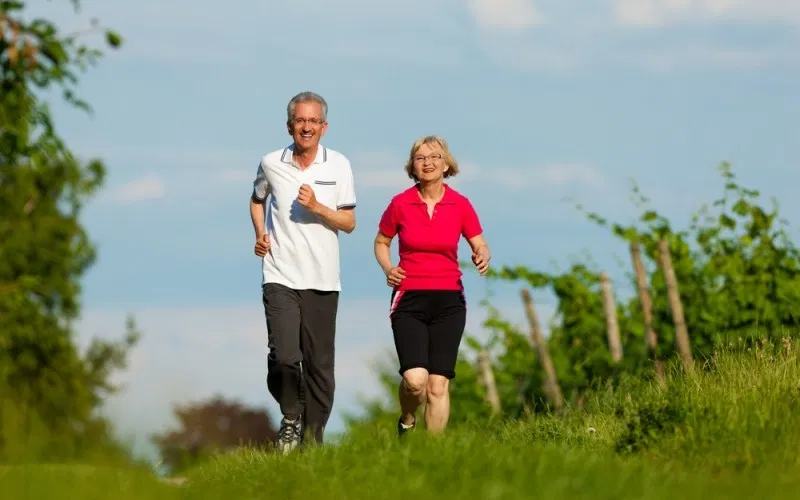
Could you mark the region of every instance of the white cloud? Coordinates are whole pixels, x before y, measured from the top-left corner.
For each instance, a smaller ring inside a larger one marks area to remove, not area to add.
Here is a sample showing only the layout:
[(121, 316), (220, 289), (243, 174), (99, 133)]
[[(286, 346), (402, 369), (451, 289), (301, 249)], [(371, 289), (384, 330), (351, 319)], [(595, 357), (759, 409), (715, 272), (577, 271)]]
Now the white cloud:
[(721, 69), (748, 70), (757, 69), (791, 60), (790, 52), (777, 49), (749, 49), (699, 44), (641, 50), (633, 49), (627, 54), (622, 62), (627, 65), (631, 65), (657, 73), (663, 73), (691, 69), (701, 69), (712, 67)]
[(543, 21), (541, 14), (535, 9), (532, 0), (469, 0), (468, 8), (476, 24), (482, 27), (516, 31), (531, 27)]
[(162, 198), (166, 190), (166, 183), (162, 177), (154, 174), (150, 174), (138, 179), (122, 185), (111, 190), (107, 197), (112, 201), (121, 204), (130, 204), (147, 200)]
[(240, 168), (238, 169), (228, 169), (215, 171), (211, 176), (212, 182), (230, 183), (235, 184), (240, 184), (247, 188), (249, 184), (252, 184), (255, 178), (256, 173), (256, 169), (245, 170)]
[(411, 181), (406, 175), (404, 171), (405, 158), (399, 154), (377, 151), (354, 152), (351, 159), (357, 189), (385, 189), (400, 190), (411, 186)]
[[(69, 2), (44, 8), (25, 8), (34, 13), (54, 18), (68, 29), (84, 29), (92, 17), (96, 17), (122, 34), (125, 40), (124, 49), (113, 56), (113, 60), (143, 62), (172, 69), (176, 66), (204, 68), (208, 60), (216, 60), (218, 67), (236, 68), (252, 75), (252, 60), (260, 58), (264, 50), (276, 52), (271, 61), (289, 71), (287, 65), (295, 64), (297, 56), (317, 58), (314, 63), (338, 64), (343, 59), (401, 59), (406, 63), (432, 64), (429, 58), (418, 58), (416, 54), (433, 50), (445, 56), (449, 53), (444, 44), (429, 43), (426, 30), (421, 30), (419, 12), (426, 12), (422, 22), (442, 30), (459, 3), (455, 0), (433, 4), (421, 1), (385, 3), (376, 9), (373, 3), (362, 0), (344, 0), (334, 3), (317, 0), (294, 0), (290, 2), (262, 2), (247, 0), (238, 3), (239, 9), (230, 9), (224, 4), (207, 3), (199, 10), (191, 0), (173, 0), (166, 4), (158, 0), (138, 0), (135, 10), (125, 0), (109, 0), (105, 2), (83, 1), (80, 13), (76, 14), (69, 7)], [(293, 34), (291, 19), (310, 14), (308, 29), (327, 42), (312, 54), (300, 47), (285, 44), (286, 37)], [(271, 19), (270, 29), (265, 30), (251, 19)], [(346, 84), (369, 89), (362, 80), (354, 79)], [(413, 23), (416, 30), (397, 29)], [(225, 73), (218, 71), (204, 77), (217, 77)]]
[[(257, 295), (252, 304), (213, 308), (154, 308), (131, 311), (143, 333), (142, 341), (132, 352), (129, 368), (116, 379), (125, 386), (124, 392), (109, 401), (107, 411), (115, 420), (121, 433), (136, 436), (140, 450), (151, 451), (146, 437), (172, 423), (171, 404), (206, 398), (217, 393), (260, 406), (266, 406), (275, 419), (277, 407), (270, 398), (265, 386), (266, 366), (266, 326), (260, 301)], [(338, 387), (337, 406), (348, 405), (357, 393), (375, 393), (378, 389), (374, 378), (369, 375), (369, 363), (371, 356), (392, 345), (390, 336), (386, 335), (386, 301), (343, 301), (338, 322), (336, 372)], [(127, 311), (87, 309), (77, 327), (84, 342), (95, 335), (112, 338), (121, 335)], [(371, 325), (369, 331), (364, 331), (364, 325)]]
[[(87, 309), (76, 326), (80, 333), (78, 341), (84, 347), (92, 337), (119, 338), (123, 333), (125, 317), (130, 311), (144, 336), (131, 354), (128, 368), (114, 379), (124, 385), (124, 391), (108, 400), (106, 411), (114, 420), (121, 435), (134, 438), (138, 453), (152, 454), (154, 450), (147, 437), (173, 423), (172, 404), (203, 399), (217, 393), (253, 405), (266, 407), (274, 419), (278, 418), (277, 408), (266, 388), (266, 326), (260, 301), (257, 295), (251, 303), (225, 307), (181, 308), (152, 308), (128, 311), (120, 309)], [(336, 366), (337, 388), (334, 411), (329, 428), (334, 432), (342, 431), (342, 412), (358, 412), (359, 396), (376, 396), (382, 393), (372, 369), (374, 361), (393, 353), (393, 342), (388, 317), (388, 299), (342, 299), (337, 323)], [(479, 336), (485, 312), (468, 293), (469, 310), (467, 332)], [(519, 303), (496, 302), (496, 306), (515, 324), (524, 324), (524, 315)], [(541, 316), (548, 318), (552, 309), (542, 306)]]
[[(128, 142), (112, 142), (108, 141), (98, 142), (79, 139), (71, 143), (74, 150), (85, 156), (102, 157), (110, 165), (125, 162), (131, 162), (156, 166), (161, 171), (183, 170), (200, 171), (204, 173), (214, 170), (227, 170), (241, 168), (249, 168), (254, 175), (258, 163), (266, 151), (243, 148), (239, 149), (208, 149), (192, 147), (154, 145), (147, 148), (137, 147)], [(276, 123), (281, 120), (281, 116), (277, 116)], [(284, 143), (289, 143), (288, 137)]]
[(510, 40), (506, 36), (484, 40), (480, 43), (489, 57), (512, 71), (526, 73), (541, 73), (558, 74), (575, 70), (585, 63), (586, 53), (581, 47), (569, 46), (554, 40), (537, 41), (532, 39)]
[(796, 0), (614, 0), (614, 11), (617, 21), (622, 24), (651, 26), (683, 22), (724, 20), (731, 21), (746, 21), (792, 23), (800, 22), (800, 3)]
[[(347, 0), (334, 4), (317, 0), (307, 0), (267, 6), (251, 1), (245, 9), (193, 9), (189, 0), (175, 0), (166, 11), (157, 0), (143, 0), (135, 12), (121, 0), (87, 4), (78, 17), (65, 6), (46, 14), (63, 20), (70, 26), (84, 26), (94, 14), (118, 29), (127, 40), (123, 50), (109, 58), (108, 65), (134, 60), (172, 68), (204, 64), (211, 57), (230, 69), (210, 75), (216, 79), (245, 70), (266, 46), (281, 50), (282, 58), (274, 62), (290, 72), (298, 48), (281, 48), (290, 25), (278, 23), (269, 31), (257, 27), (241, 28), (254, 14), (282, 20), (311, 10), (316, 13), (314, 31), (329, 41), (313, 55), (317, 68), (345, 59), (354, 62), (347, 79), (330, 78), (329, 87), (359, 95), (379, 96), (385, 86), (376, 75), (386, 73), (376, 67), (397, 66), (444, 69), (463, 68), (471, 63), (473, 42), (492, 59), (512, 71), (561, 73), (622, 60), (628, 65), (642, 61), (633, 47), (643, 45), (618, 29), (618, 25), (647, 26), (691, 22), (726, 21), (800, 23), (800, 3), (796, 0), (604, 0), (583, 3), (577, 11), (552, 0), (446, 0), (429, 5), (416, 0), (411, 4), (389, 3), (376, 10), (364, 0)], [(736, 68), (730, 58), (750, 58), (750, 54), (725, 54), (734, 50), (724, 47), (710, 54), (697, 66)], [(785, 42), (779, 57), (759, 53), (755, 55), (763, 64), (782, 63), (795, 53)], [(467, 14), (482, 31), (478, 40), (466, 40), (462, 14)], [(690, 47), (686, 54), (692, 64), (668, 64), (671, 68), (693, 67), (699, 58)], [(636, 67), (653, 72), (651, 59)], [(209, 37), (208, 33), (223, 29), (223, 36)], [(412, 33), (405, 27), (412, 24), (418, 27)], [(742, 68), (747, 70), (755, 65), (746, 63)], [(157, 20), (149, 13), (158, 11)]]
[(400, 190), (406, 189), (412, 185), (412, 180), (408, 178), (406, 174), (401, 170), (377, 169), (379, 170), (366, 170), (361, 172), (357, 172), (356, 184), (357, 188), (371, 188)]
[(565, 164), (551, 164), (533, 168), (531, 172), (531, 181), (542, 183), (549, 187), (559, 187), (568, 184), (581, 184), (593, 187), (601, 187), (605, 185), (605, 180), (598, 169), (588, 165), (563, 163)]
[[(468, 191), (479, 185), (481, 190), (495, 188), (514, 192), (529, 191), (557, 193), (562, 197), (567, 190), (582, 189), (599, 190), (607, 187), (607, 182), (602, 172), (595, 166), (586, 164), (563, 162), (530, 167), (499, 167), (479, 165), (469, 161), (461, 161), (459, 175), (446, 181), (458, 189), (462, 188)], [(366, 152), (353, 155), (353, 164), (357, 189), (364, 194), (373, 190), (398, 192), (412, 185), (402, 168), (404, 159), (399, 155), (386, 152)]]
[(479, 182), (485, 185), (497, 185), (514, 190), (550, 190), (554, 188), (562, 188), (570, 186), (577, 187), (601, 188), (606, 186), (606, 182), (601, 172), (595, 167), (590, 165), (567, 163), (552, 163), (528, 168), (490, 167), (474, 167), (470, 170), (466, 170), (470, 182)]
[(590, 4), (580, 11), (567, 11), (552, 2), (540, 6), (547, 16), (547, 23), (538, 22), (535, 29), (501, 29), (483, 33), (477, 41), (478, 46), (492, 59), (509, 71), (529, 73), (563, 74), (586, 70), (614, 71), (623, 68), (656, 73), (687, 70), (749, 70), (795, 64), (793, 40), (780, 38), (759, 44), (740, 37), (713, 38), (701, 33), (678, 33), (653, 39), (651, 30), (620, 29), (620, 25), (630, 28), (640, 26), (668, 26), (684, 23), (736, 22), (746, 26), (767, 23), (800, 24), (800, 1), (789, 0), (602, 0), (600, 11)]
[[(540, 188), (545, 189), (575, 185), (597, 188), (605, 187), (605, 180), (601, 172), (594, 166), (576, 163), (554, 163), (531, 167), (488, 167), (479, 165), (469, 161), (461, 161), (459, 176), (447, 181), (454, 185), (473, 183), (500, 186), (504, 188), (521, 189)], [(353, 162), (357, 187), (403, 189), (411, 186), (410, 181), (403, 170), (404, 158), (398, 154), (386, 152), (365, 152), (353, 154)]]

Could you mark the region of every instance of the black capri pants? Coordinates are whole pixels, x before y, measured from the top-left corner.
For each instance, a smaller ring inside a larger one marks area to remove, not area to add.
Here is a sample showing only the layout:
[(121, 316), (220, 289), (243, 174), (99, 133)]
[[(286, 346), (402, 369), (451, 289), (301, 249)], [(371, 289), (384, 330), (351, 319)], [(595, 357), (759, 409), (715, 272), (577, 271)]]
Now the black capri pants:
[(455, 378), (455, 368), (459, 349), (466, 323), (466, 301), (462, 290), (394, 290), (391, 296), (390, 317), (394, 340), (400, 366), (399, 375), (412, 368), (424, 368), (431, 374), (443, 376), (449, 379)]

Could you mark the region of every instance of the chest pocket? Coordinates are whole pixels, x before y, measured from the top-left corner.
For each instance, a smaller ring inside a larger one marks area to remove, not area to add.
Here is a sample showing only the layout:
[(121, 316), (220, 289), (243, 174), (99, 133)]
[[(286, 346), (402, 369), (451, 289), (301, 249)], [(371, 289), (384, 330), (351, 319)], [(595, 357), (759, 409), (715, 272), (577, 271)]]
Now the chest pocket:
[(337, 180), (330, 180), (320, 179), (314, 181), (312, 189), (314, 190), (315, 196), (320, 203), (332, 209), (336, 209), (337, 203)]

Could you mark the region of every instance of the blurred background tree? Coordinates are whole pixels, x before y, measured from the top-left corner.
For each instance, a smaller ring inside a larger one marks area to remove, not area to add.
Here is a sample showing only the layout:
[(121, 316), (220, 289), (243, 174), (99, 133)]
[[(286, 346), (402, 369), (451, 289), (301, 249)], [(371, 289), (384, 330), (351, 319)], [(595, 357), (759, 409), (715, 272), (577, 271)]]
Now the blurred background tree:
[(128, 321), (128, 332), (118, 343), (95, 340), (84, 353), (76, 344), (73, 323), (80, 315), (80, 279), (96, 259), (96, 251), (81, 221), (83, 205), (102, 187), (106, 169), (100, 158), (80, 159), (62, 139), (49, 111), (48, 99), (62, 99), (76, 108), (90, 112), (90, 106), (77, 95), (78, 74), (97, 62), (103, 53), (79, 41), (97, 33), (107, 47), (116, 48), (122, 43), (119, 35), (95, 23), (84, 32), (64, 35), (49, 19), (28, 19), (25, 1), (0, 0), (0, 406), (0, 459), (4, 461), (41, 459), (50, 461), (85, 456), (100, 449), (125, 456), (124, 447), (113, 439), (110, 424), (96, 412), (106, 397), (118, 389), (109, 380), (114, 371), (124, 368), (127, 354), (140, 336), (132, 319)]
[(176, 406), (173, 412), (178, 421), (178, 429), (152, 436), (153, 441), (159, 449), (163, 464), (174, 474), (179, 473), (215, 454), (220, 453), (242, 446), (264, 448), (275, 442), (278, 433), (266, 409), (246, 406), (236, 401), (227, 400), (221, 396), (214, 396), (208, 400)]

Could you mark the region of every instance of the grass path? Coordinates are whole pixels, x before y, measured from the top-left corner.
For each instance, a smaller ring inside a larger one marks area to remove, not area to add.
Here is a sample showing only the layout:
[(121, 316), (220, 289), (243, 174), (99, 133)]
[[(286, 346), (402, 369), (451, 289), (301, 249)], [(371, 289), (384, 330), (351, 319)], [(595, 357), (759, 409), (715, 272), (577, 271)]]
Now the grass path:
[(593, 451), (584, 447), (536, 443), (524, 437), (525, 427), (520, 427), (508, 437), (501, 438), (472, 431), (454, 433), (440, 439), (418, 436), (406, 443), (399, 443), (385, 430), (331, 447), (285, 457), (245, 450), (220, 458), (192, 472), (190, 479), (192, 489), (230, 494), (240, 498), (267, 498), (262, 493), (267, 491), (280, 498), (309, 498), (317, 494), (327, 498), (378, 498), (385, 500), (416, 498), (545, 498), (604, 499), (704, 499), (795, 498), (800, 480), (782, 481), (772, 469), (749, 474), (734, 472), (712, 474), (703, 470), (693, 470), (676, 462), (665, 462), (640, 457), (622, 458), (609, 452)]
[(298, 499), (318, 496), (328, 499), (451, 499), (461, 498), (512, 499), (516, 498), (613, 499), (769, 499), (796, 498), (800, 479), (781, 477), (778, 471), (766, 470), (751, 474), (723, 473), (713, 475), (671, 463), (664, 463), (643, 458), (623, 458), (607, 453), (561, 446), (509, 441), (492, 437), (488, 440), (476, 432), (454, 433), (445, 438), (434, 439), (418, 436), (406, 443), (399, 443), (386, 433), (376, 431), (374, 435), (285, 457), (249, 450), (241, 450), (219, 458), (191, 472), (188, 484), (179, 486), (164, 483), (147, 473), (99, 467), (63, 466), (25, 466), (0, 469), (0, 487), (4, 497), (19, 500), (53, 498), (98, 499), (248, 499), (265, 498)]
[(147, 471), (83, 466), (34, 466), (0, 467), (0, 497), (18, 500), (67, 498), (74, 499), (279, 499), (376, 499), (383, 500), (480, 498), (485, 499), (588, 499), (697, 500), (792, 499), (800, 497), (800, 358), (794, 353), (758, 352), (745, 356), (721, 356), (708, 371), (672, 380), (665, 389), (643, 381), (628, 381), (613, 392), (598, 394), (590, 402), (590, 409), (559, 417), (537, 417), (525, 422), (454, 427), (441, 437), (430, 437), (419, 429), (400, 442), (395, 436), (393, 415), (356, 429), (338, 444), (312, 448), (287, 456), (244, 448), (219, 456), (187, 472), (188, 483), (163, 482)]

